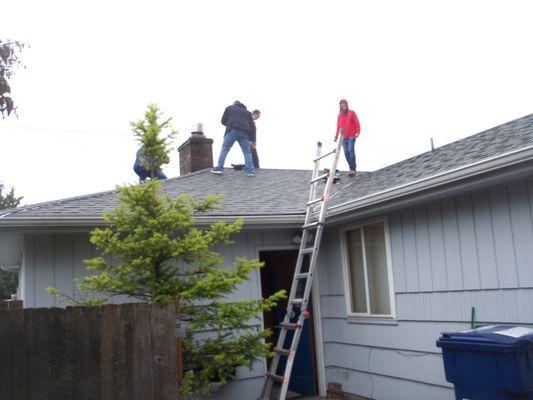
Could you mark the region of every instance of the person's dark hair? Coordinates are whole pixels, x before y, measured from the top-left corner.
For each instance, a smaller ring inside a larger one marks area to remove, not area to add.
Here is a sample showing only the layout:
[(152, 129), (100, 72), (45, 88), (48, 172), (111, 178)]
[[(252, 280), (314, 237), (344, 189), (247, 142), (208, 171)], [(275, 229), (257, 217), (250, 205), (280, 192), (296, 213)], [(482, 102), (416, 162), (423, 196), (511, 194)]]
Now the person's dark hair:
[(257, 109), (254, 109), (252, 112), (252, 114), (261, 114), (261, 111)]

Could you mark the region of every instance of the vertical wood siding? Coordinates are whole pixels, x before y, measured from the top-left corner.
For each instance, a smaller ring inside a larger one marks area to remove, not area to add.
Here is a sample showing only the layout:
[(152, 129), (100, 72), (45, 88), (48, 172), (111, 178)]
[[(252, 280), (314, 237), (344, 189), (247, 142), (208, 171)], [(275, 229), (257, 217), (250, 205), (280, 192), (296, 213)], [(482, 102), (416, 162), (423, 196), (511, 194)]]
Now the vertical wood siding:
[(442, 331), (466, 329), (469, 325), (472, 305), (476, 308), (477, 322), (485, 323), (533, 324), (533, 200), (533, 179), (481, 191), (395, 211), (388, 215), (397, 322), (395, 326), (348, 320), (344, 291), (339, 226), (328, 227), (324, 234), (324, 241), (319, 260), (320, 288), (327, 381), (341, 382), (347, 392), (377, 399), (454, 399), (451, 384), (445, 381), (440, 350), (434, 345)]

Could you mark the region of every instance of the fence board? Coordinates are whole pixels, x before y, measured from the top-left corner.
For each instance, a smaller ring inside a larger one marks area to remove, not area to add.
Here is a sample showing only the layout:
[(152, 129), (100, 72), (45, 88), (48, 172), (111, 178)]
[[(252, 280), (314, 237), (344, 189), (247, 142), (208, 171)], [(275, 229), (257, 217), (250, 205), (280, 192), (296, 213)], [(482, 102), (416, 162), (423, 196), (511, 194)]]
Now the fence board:
[(132, 373), (128, 375), (129, 379), (128, 389), (131, 388), (130, 397), (133, 400), (152, 400), (152, 389), (151, 368), (142, 368), (145, 363), (151, 364), (151, 360), (146, 357), (149, 352), (151, 347), (150, 343), (149, 310), (147, 304), (130, 304), (128, 308), (129, 314), (129, 320), (125, 331), (126, 343), (127, 348), (131, 350), (126, 353), (131, 356)]
[(51, 360), (49, 354), (49, 348), (47, 344), (49, 332), (48, 325), (48, 310), (44, 309), (30, 309), (24, 311), (25, 315), (24, 334), (25, 339), (24, 346), (26, 350), (26, 395), (28, 399), (37, 400), (45, 400), (49, 399), (50, 383), (50, 366)]
[(75, 387), (75, 398), (85, 400), (101, 398), (100, 385), (100, 378), (99, 374), (93, 371), (100, 371), (100, 351), (99, 346), (100, 340), (99, 336), (100, 332), (99, 328), (100, 310), (96, 309), (80, 307), (75, 307), (68, 310), (74, 313), (75, 339), (75, 352), (76, 356), (74, 361)]
[(126, 379), (127, 375), (126, 366), (126, 348), (124, 338), (124, 324), (121, 318), (121, 313), (124, 307), (110, 306), (104, 308), (102, 312), (102, 341), (101, 343), (102, 367), (101, 379), (102, 395), (103, 400), (127, 400), (126, 390), (127, 384)]
[(166, 398), (171, 398), (172, 394), (177, 392), (178, 388), (177, 379), (177, 372), (175, 367), (177, 363), (173, 352), (168, 351), (169, 348), (176, 348), (175, 331), (175, 311), (173, 307), (167, 308), (158, 305), (152, 307), (150, 311), (150, 332), (152, 348), (151, 350), (152, 360), (152, 371), (160, 371), (160, 373), (154, 375), (154, 399)]
[(25, 358), (23, 340), (23, 336), (14, 334), (14, 332), (19, 332), (24, 330), (24, 315), (22, 310), (15, 310), (7, 312), (0, 312), (0, 348), (5, 358), (0, 361), (0, 383), (0, 399), (9, 399), (14, 398), (14, 393), (21, 393), (24, 397), (25, 387), (24, 383), (26, 379)]
[(73, 391), (74, 376), (71, 367), (74, 360), (74, 349), (72, 345), (72, 325), (68, 319), (73, 313), (65, 313), (58, 309), (50, 309), (47, 322), (50, 335), (48, 336), (47, 347), (49, 348), (50, 362), (50, 380), (56, 383), (50, 387), (49, 398), (53, 398), (59, 400), (66, 400), (74, 398)]

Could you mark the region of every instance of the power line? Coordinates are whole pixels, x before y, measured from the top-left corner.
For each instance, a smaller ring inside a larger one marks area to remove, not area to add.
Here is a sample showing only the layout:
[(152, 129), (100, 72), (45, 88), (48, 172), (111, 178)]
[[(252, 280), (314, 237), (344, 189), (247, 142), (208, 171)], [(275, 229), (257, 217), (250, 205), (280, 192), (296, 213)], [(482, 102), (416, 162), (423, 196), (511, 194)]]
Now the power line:
[(132, 133), (129, 134), (116, 132), (92, 131), (79, 130), (73, 129), (74, 130), (69, 129), (51, 128), (43, 128), (23, 126), (15, 126), (7, 128), (9, 129), (13, 128), (17, 129), (30, 130), (43, 131), (63, 133), (89, 134), (102, 135), (106, 135), (126, 137), (133, 137), (136, 136)]
[[(6, 129), (18, 129), (25, 130), (42, 131), (59, 133), (80, 134), (110, 136), (126, 137), (135, 138), (135, 134), (131, 133), (110, 132), (102, 131), (92, 131), (75, 129), (51, 128), (44, 128), (25, 126), (12, 126)], [(395, 149), (398, 147), (395, 145), (379, 144), (365, 144), (363, 148), (376, 148), (391, 149)]]

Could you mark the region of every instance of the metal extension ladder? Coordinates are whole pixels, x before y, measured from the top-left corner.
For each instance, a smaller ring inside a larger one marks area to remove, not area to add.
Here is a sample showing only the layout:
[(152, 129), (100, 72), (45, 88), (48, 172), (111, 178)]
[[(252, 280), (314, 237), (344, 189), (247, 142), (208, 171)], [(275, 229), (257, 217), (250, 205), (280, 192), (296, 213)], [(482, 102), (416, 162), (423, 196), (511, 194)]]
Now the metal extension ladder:
[[(311, 291), (314, 273), (316, 267), (328, 202), (334, 180), (344, 133), (340, 132), (338, 139), (337, 147), (329, 153), (321, 155), (322, 145), (321, 141), (317, 143), (317, 154), (314, 160), (314, 168), (312, 178), (310, 182), (310, 191), (304, 223), (302, 227), (302, 237), (291, 288), (288, 301), (287, 312), (283, 320), (280, 324), (280, 331), (277, 344), (273, 349), (274, 355), (267, 373), (259, 400), (271, 400), (271, 396), (275, 383), (281, 384), (278, 400), (285, 400), (287, 394), (292, 368), (305, 320), (311, 316), (307, 309)], [(321, 175), (319, 165), (322, 159), (333, 154), (334, 158), (333, 164), (329, 171)], [(327, 179), (322, 196), (316, 197), (318, 183), (323, 179)], [(286, 365), (284, 371), (278, 373), (281, 357), (286, 357)], [(292, 338), (287, 341), (291, 344), (288, 348), (284, 347), (288, 330), (294, 331)], [(300, 307), (300, 315), (295, 319), (294, 309)], [(306, 256), (309, 256), (308, 267), (305, 271), (305, 264)], [(312, 246), (308, 247), (308, 242), (313, 241)], [(317, 205), (319, 209), (317, 220)], [(313, 231), (315, 232), (313, 240)]]

